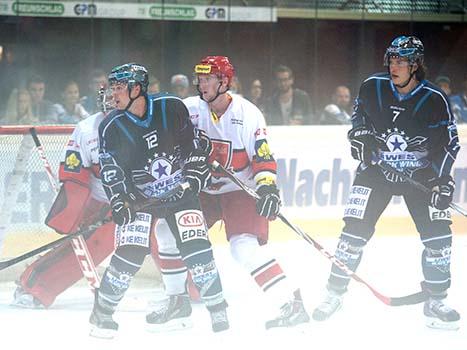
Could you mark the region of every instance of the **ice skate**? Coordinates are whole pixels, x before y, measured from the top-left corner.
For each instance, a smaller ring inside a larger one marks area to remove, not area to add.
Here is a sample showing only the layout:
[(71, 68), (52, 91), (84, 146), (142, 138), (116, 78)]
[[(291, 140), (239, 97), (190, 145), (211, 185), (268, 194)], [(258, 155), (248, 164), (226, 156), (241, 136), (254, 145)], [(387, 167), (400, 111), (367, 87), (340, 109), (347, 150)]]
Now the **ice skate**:
[(327, 296), (326, 294), (325, 300), (318, 305), (313, 312), (312, 317), (315, 321), (325, 321), (342, 307), (343, 301), (343, 293), (339, 293), (332, 289), (328, 289)]
[(147, 327), (148, 331), (156, 332), (165, 331), (180, 330), (190, 328), (193, 326), (190, 316), (191, 316), (192, 310), (189, 295), (171, 295), (165, 304), (159, 309), (152, 312), (146, 316)]
[(24, 291), (22, 287), (18, 286), (15, 291), (14, 294), (14, 299), (11, 304), (12, 306), (20, 308), (33, 309), (42, 309), (43, 307), (42, 303), (32, 295)]
[(304, 307), (303, 302), (299, 293), (300, 292), (295, 292), (295, 296), (294, 299), (286, 303), (281, 307), (280, 314), (277, 318), (267, 321), (265, 325), (266, 329), (278, 327), (293, 327), (305, 323), (309, 322), (310, 318), (307, 312)]
[(449, 330), (456, 330), (460, 328), (458, 322), (460, 319), (460, 314), (455, 310), (451, 308), (444, 303), (442, 299), (429, 298), (424, 304), (424, 314), (426, 318), (426, 325), (431, 328)]
[(209, 306), (208, 309), (210, 313), (212, 328), (213, 332), (217, 333), (229, 329), (229, 323), (226, 309), (228, 305), (224, 300), (222, 303), (213, 306)]

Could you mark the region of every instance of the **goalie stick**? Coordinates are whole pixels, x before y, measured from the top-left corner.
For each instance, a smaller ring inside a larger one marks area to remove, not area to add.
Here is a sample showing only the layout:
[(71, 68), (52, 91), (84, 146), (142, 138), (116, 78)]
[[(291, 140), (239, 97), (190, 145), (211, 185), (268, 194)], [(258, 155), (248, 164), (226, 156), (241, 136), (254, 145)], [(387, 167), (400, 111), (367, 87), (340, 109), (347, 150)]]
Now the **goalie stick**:
[[(402, 179), (421, 191), (428, 194), (432, 194), (432, 191), (424, 185), (417, 181), (412, 179), (411, 177), (400, 171), (399, 171), (386, 162), (382, 160), (377, 160), (375, 163), (380, 167), (385, 170), (393, 174), (398, 176)], [(459, 213), (467, 218), (467, 210), (463, 209), (463, 208), (456, 204), (451, 202), (449, 206), (451, 208)]]
[[(8, 260), (4, 260), (0, 261), (0, 271), (20, 262), (57, 246), (79, 236), (85, 236), (91, 233), (99, 227), (112, 221), (112, 217), (107, 217), (71, 234), (62, 237), (58, 239), (19, 256)], [(143, 210), (152, 207), (156, 206), (161, 203), (164, 199), (171, 197), (178, 192), (189, 188), (189, 183), (180, 183), (178, 186), (158, 197), (156, 201), (152, 200), (149, 200), (136, 208), (135, 211)]]
[[(418, 304), (428, 299), (428, 293), (424, 290), (408, 295), (400, 297), (392, 297), (386, 296), (379, 292), (371, 285), (356, 274), (348, 267), (334, 256), (324, 249), (323, 246), (298, 227), (290, 222), (283, 214), (279, 213), (277, 217), (297, 234), (319, 251), (323, 255), (338, 267), (351, 278), (367, 287), (372, 292), (375, 297), (388, 306), (397, 306)], [(226, 169), (216, 161), (213, 161), (211, 165), (217, 171), (221, 172), (244, 191), (255, 199), (259, 199), (259, 197), (255, 190), (254, 190), (245, 184), (232, 173)]]
[[(76, 235), (71, 240), (71, 244), (72, 248), (84, 277), (85, 277), (92, 291), (99, 287), (100, 281), (95, 265), (84, 238), (82, 235)], [(50, 164), (47, 158), (43, 147), (39, 139), (35, 128), (31, 127), (29, 130), (35, 144), (37, 152), (41, 160), (48, 177), (51, 187), (57, 195), (59, 191), (59, 186), (53, 172)]]

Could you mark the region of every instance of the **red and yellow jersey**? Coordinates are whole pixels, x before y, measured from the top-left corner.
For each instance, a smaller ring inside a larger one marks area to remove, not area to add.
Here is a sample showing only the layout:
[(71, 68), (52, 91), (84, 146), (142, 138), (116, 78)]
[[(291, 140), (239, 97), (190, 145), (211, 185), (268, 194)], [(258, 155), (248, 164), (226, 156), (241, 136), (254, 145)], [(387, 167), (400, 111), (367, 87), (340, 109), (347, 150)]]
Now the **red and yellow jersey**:
[(59, 175), (61, 182), (70, 180), (82, 183), (89, 186), (91, 190), (91, 196), (95, 199), (99, 201), (107, 202), (108, 200), (103, 188), (101, 180), (99, 178), (99, 147), (98, 126), (105, 117), (103, 113), (99, 112), (78, 123), (75, 128), (65, 148), (64, 160), (61, 165)]
[[(275, 182), (277, 167), (266, 138), (267, 134), (265, 119), (260, 110), (253, 104), (239, 95), (231, 94), (232, 100), (225, 113), (221, 117), (217, 116), (210, 110), (209, 105), (198, 96), (189, 97), (183, 100), (189, 111), (191, 120), (194, 126), (206, 132), (212, 142), (213, 150), (210, 157), (210, 161), (216, 160), (226, 168), (234, 172), (239, 179), (254, 188), (258, 184)], [(237, 186), (229, 180), (217, 173), (213, 173), (212, 184), (203, 191), (213, 194), (224, 193), (239, 190)]]

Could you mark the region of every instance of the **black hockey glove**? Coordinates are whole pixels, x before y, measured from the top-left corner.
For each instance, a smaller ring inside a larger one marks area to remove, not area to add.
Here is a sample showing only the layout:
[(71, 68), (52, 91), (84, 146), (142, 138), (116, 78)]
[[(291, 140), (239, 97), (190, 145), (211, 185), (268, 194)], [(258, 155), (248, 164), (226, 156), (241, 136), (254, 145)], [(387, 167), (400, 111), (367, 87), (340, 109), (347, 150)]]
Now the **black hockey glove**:
[(198, 195), (202, 189), (208, 185), (210, 181), (211, 177), (210, 169), (208, 165), (208, 154), (203, 150), (199, 149), (195, 149), (186, 160), (183, 170), (183, 174), (185, 179), (190, 185), (190, 189), (193, 194)]
[(279, 214), (281, 206), (281, 201), (278, 190), (276, 185), (261, 185), (256, 191), (260, 198), (256, 201), (256, 209), (258, 214), (271, 220), (275, 219), (278, 214)]
[(113, 221), (118, 225), (121, 226), (128, 224), (134, 221), (136, 217), (135, 208), (134, 210), (135, 201), (135, 197), (132, 193), (128, 194), (116, 193), (111, 197), (110, 201)]
[(439, 210), (443, 210), (447, 209), (450, 205), (452, 201), (455, 188), (455, 183), (451, 176), (447, 175), (448, 176), (443, 176), (430, 181), (430, 186), (432, 187), (432, 191), (430, 199), (430, 205), (435, 208)]
[(348, 132), (348, 138), (351, 144), (351, 154), (354, 159), (361, 161), (367, 165), (371, 165), (373, 153), (377, 151), (377, 142), (373, 131), (364, 126), (360, 126), (352, 129)]

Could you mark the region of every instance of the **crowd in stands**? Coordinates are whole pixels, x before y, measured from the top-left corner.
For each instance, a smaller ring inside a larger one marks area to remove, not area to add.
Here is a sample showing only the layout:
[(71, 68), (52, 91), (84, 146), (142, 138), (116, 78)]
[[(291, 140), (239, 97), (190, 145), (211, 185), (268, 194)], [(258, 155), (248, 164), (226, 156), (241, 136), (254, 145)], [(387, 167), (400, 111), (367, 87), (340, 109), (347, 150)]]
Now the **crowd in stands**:
[[(0, 125), (29, 124), (35, 125), (46, 124), (74, 124), (98, 111), (97, 94), (99, 87), (106, 85), (107, 73), (103, 70), (98, 69), (91, 71), (86, 88), (88, 95), (81, 97), (79, 84), (73, 80), (67, 81), (60, 89), (61, 93), (56, 96), (56, 100), (52, 102), (46, 99), (47, 83), (45, 79), (39, 75), (33, 74), (26, 78), (23, 86), (13, 86), (9, 84), (3, 84), (0, 90)], [(273, 93), (269, 96), (263, 95), (264, 87), (260, 79), (254, 78), (248, 87), (244, 90), (238, 77), (233, 78), (230, 93), (243, 95), (258, 107), (264, 114), (268, 125), (327, 125), (350, 124), (354, 96), (346, 85), (337, 86), (324, 107), (319, 109), (315, 109), (307, 92), (295, 86), (293, 72), (288, 66), (280, 65), (273, 70)], [(453, 113), (458, 123), (467, 123), (467, 79), (464, 80), (461, 91), (456, 94), (451, 93), (451, 80), (446, 76), (438, 76), (434, 82), (444, 91), (450, 102)], [(153, 94), (167, 91), (179, 97), (184, 98), (198, 93), (185, 74), (175, 74), (170, 79), (169, 88), (164, 91), (161, 87), (161, 82), (154, 76), (150, 77), (149, 82), (148, 93)], [(11, 71), (3, 69), (0, 73), (0, 78), (4, 81), (9, 78), (13, 79), (14, 75)], [(11, 70), (15, 71), (12, 65)]]

